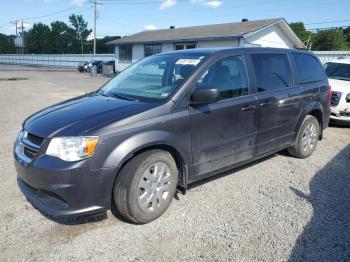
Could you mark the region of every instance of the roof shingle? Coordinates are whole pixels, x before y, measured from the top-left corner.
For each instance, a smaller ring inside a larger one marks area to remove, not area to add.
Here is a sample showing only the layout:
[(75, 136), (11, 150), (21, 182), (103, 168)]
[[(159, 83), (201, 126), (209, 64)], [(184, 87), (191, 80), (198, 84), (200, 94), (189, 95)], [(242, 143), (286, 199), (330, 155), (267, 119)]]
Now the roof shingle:
[(252, 21), (229, 23), (218, 24), (198, 26), (178, 28), (174, 29), (167, 29), (143, 31), (123, 38), (111, 41), (107, 43), (108, 45), (129, 44), (136, 43), (159, 42), (165, 42), (170, 41), (170, 42), (194, 40), (218, 38), (229, 38), (240, 37), (252, 32), (254, 32), (269, 25), (281, 20), (281, 18), (276, 18), (274, 19), (269, 19)]

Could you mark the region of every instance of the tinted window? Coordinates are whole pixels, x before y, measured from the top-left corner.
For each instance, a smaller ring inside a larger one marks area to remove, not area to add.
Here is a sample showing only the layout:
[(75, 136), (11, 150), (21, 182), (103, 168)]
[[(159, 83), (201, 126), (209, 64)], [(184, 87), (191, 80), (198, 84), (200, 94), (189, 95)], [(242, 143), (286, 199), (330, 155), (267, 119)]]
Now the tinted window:
[(245, 95), (249, 94), (247, 76), (244, 61), (241, 56), (232, 56), (220, 60), (210, 67), (201, 77), (196, 84), (197, 88), (217, 88), (220, 92), (221, 99), (231, 98)]
[(330, 62), (324, 65), (325, 71), (328, 77), (329, 78), (343, 80), (350, 81), (350, 64), (347, 64)]
[(253, 61), (256, 76), (258, 92), (269, 91), (292, 86), (292, 74), (290, 64), (287, 55), (283, 54), (254, 54), (251, 56)]
[(318, 60), (314, 57), (310, 55), (306, 54), (293, 53), (297, 65), (297, 69), (299, 74), (300, 82), (302, 84), (319, 81), (324, 80), (324, 73), (322, 68)]
[(122, 45), (120, 46), (119, 47), (119, 60), (122, 61), (131, 61), (132, 59), (132, 45)]
[(144, 47), (144, 55), (145, 57), (148, 56), (159, 53), (161, 53), (162, 49), (162, 45), (160, 44), (145, 44)]

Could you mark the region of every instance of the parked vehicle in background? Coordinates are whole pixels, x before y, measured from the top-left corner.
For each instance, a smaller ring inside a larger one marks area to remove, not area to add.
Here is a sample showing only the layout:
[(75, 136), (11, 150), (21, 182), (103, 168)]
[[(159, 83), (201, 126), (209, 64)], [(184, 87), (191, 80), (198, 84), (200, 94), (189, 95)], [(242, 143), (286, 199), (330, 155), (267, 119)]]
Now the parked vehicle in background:
[(332, 88), (331, 113), (331, 121), (342, 124), (350, 124), (350, 58), (343, 58), (329, 62), (324, 65), (325, 70)]
[(113, 68), (113, 73), (115, 73), (115, 61), (113, 60), (109, 60), (111, 61), (105, 61), (101, 63), (97, 66), (97, 73), (103, 73), (103, 66), (107, 65), (111, 65)]
[(93, 60), (89, 62), (86, 66), (86, 72), (90, 73), (88, 72), (90, 72), (92, 67), (94, 66), (98, 67), (103, 61), (97, 60)]
[(192, 49), (159, 54), (147, 57), (130, 66), (104, 85), (100, 90), (49, 107), (25, 119), (14, 146), (14, 154), (19, 187), (33, 205), (51, 217), (64, 221), (72, 217), (104, 213), (114, 205), (121, 216), (136, 223), (148, 223), (163, 214), (170, 204), (178, 187), (185, 189), (192, 183), (285, 149), (294, 157), (305, 158), (311, 155), (329, 122), (330, 110), (329, 106), (331, 94), (326, 75), (320, 62), (312, 53), (298, 50), (265, 48), (235, 48), (231, 49)]
[(77, 67), (78, 71), (82, 73), (82, 72), (86, 72), (86, 69), (89, 62), (82, 62), (80, 63), (79, 63)]

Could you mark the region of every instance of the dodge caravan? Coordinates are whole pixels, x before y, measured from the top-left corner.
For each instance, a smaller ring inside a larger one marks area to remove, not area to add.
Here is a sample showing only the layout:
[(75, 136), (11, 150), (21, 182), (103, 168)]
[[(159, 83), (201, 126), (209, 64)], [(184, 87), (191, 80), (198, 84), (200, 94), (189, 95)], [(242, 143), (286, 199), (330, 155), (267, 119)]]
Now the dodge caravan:
[(311, 155), (329, 122), (331, 92), (326, 75), (318, 59), (310, 52), (296, 50), (265, 48), (231, 48), (227, 49), (196, 49), (157, 54), (143, 59), (127, 68), (96, 91), (53, 105), (31, 116), (24, 121), (14, 145), (14, 155), (19, 188), (34, 207), (46, 215), (64, 223), (82, 217), (104, 214), (112, 207), (124, 218), (134, 223), (147, 223), (159, 217), (169, 206), (177, 189), (185, 191), (189, 184), (285, 149), (294, 157), (305, 158)]

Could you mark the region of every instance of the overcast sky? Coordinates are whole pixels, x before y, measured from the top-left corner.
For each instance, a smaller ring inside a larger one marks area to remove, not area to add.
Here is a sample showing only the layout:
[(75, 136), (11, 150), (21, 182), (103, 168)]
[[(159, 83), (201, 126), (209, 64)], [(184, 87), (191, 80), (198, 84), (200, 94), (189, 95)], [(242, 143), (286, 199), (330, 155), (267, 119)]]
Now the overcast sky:
[[(98, 0), (103, 4), (98, 6), (99, 12), (99, 17), (97, 21), (97, 36), (102, 37), (106, 35), (127, 35), (148, 29), (167, 28), (171, 25), (178, 27), (240, 21), (243, 17), (250, 20), (283, 17), (289, 22), (304, 21), (307, 28), (318, 28), (334, 26), (350, 26), (350, 0), (233, 0), (131, 0)], [(89, 24), (89, 28), (93, 28), (93, 6), (86, 0), (2, 0), (0, 4), (0, 33), (14, 34), (15, 28), (11, 21), (24, 19), (27, 30), (33, 23), (41, 21), (48, 24), (55, 20), (68, 21), (68, 16), (72, 13), (82, 14)]]

